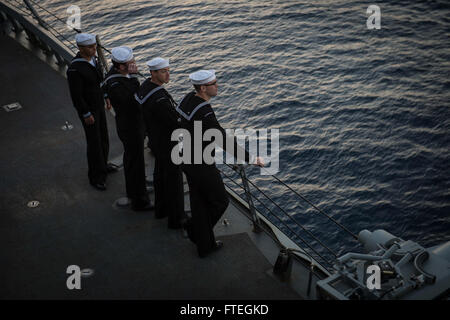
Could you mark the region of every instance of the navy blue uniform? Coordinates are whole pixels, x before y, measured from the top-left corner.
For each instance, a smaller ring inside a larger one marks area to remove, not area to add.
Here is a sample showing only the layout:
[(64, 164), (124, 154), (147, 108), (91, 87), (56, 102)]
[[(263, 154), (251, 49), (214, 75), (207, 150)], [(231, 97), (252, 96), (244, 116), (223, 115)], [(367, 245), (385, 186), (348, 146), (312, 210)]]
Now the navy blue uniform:
[(142, 84), (135, 98), (142, 106), (145, 125), (151, 142), (151, 149), (155, 156), (154, 182), (155, 200), (155, 218), (161, 218), (168, 217), (168, 227), (174, 229), (182, 227), (182, 222), (185, 218), (184, 205), (184, 196), (182, 174), (180, 167), (171, 161), (171, 150), (176, 143), (171, 141), (171, 135), (176, 126), (177, 114), (175, 110), (175, 102), (166, 90), (147, 79)]
[[(200, 97), (196, 96), (194, 91), (187, 95), (176, 109), (179, 114), (179, 126), (189, 131), (191, 136), (191, 160), (189, 164), (182, 164), (182, 170), (186, 175), (189, 186), (192, 218), (187, 225), (187, 231), (190, 238), (196, 244), (199, 256), (204, 256), (213, 251), (216, 245), (213, 229), (228, 207), (229, 201), (219, 170), (216, 168), (215, 163), (207, 164), (202, 157), (200, 164), (194, 164), (194, 146), (195, 142), (194, 133), (194, 121), (201, 121), (202, 125), (202, 138), (205, 131), (209, 129), (217, 129), (222, 133), (223, 141), (221, 141), (221, 146), (225, 151), (227, 146), (226, 139), (230, 138), (225, 131), (220, 125), (210, 104)], [(247, 151), (238, 146), (234, 137), (234, 150), (241, 149), (245, 157), (245, 161), (249, 161), (250, 156)], [(202, 155), (204, 150), (211, 142), (202, 142)]]
[[(104, 105), (104, 95), (100, 86), (103, 80), (103, 76), (99, 65), (95, 59), (94, 66), (84, 59), (78, 53), (73, 60), (67, 71), (67, 76), (71, 98), (79, 116), (85, 132), (87, 144), (88, 172), (88, 177), (91, 184), (102, 183), (106, 182), (107, 168), (107, 164), (109, 149), (109, 139)], [(84, 118), (91, 115), (94, 117), (95, 122), (90, 126), (85, 123)]]
[(127, 197), (131, 200), (133, 208), (140, 208), (149, 204), (149, 199), (146, 188), (144, 149), (144, 126), (141, 107), (135, 100), (134, 95), (139, 89), (139, 81), (133, 76), (128, 76), (120, 74), (113, 66), (106, 76), (103, 86), (104, 91), (109, 98), (116, 114), (115, 118), (117, 133), (124, 146), (123, 160)]

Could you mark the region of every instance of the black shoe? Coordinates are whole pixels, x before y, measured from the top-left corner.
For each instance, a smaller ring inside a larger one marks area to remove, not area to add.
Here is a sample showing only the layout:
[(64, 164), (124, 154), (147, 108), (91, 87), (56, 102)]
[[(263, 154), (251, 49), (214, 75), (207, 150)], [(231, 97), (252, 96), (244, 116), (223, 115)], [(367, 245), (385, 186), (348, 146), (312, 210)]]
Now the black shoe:
[(149, 201), (147, 204), (141, 205), (133, 205), (132, 203), (132, 210), (137, 211), (149, 211), (154, 210), (155, 207)]
[(119, 169), (120, 168), (116, 165), (111, 163), (108, 163), (107, 166), (106, 170), (108, 174), (111, 173), (117, 172)]
[(106, 184), (104, 183), (91, 183), (92, 186), (98, 190), (103, 191), (107, 190), (106, 189)]
[(223, 242), (219, 240), (218, 239), (215, 243), (215, 245), (209, 252), (205, 253), (199, 253), (199, 257), (202, 258), (206, 257), (207, 256), (213, 252), (220, 250), (223, 246)]
[(217, 239), (216, 244), (213, 250), (214, 251), (220, 250), (223, 246), (224, 245), (222, 241), (218, 240)]

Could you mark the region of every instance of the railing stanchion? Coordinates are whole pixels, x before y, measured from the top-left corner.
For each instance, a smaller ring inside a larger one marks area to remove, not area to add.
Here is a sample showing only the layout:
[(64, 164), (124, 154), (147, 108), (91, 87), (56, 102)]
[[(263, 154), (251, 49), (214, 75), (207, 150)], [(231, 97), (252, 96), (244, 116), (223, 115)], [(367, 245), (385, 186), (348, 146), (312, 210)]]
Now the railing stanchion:
[(48, 30), (48, 27), (45, 21), (41, 18), (37, 12), (28, 0), (23, 0), (23, 1), (28, 8), (31, 12), (33, 15), (37, 20), (39, 24), (40, 25), (44, 28)]
[(262, 230), (260, 223), (260, 220), (256, 212), (252, 197), (251, 198), (250, 188), (247, 179), (244, 165), (238, 165), (238, 168), (239, 172), (243, 185), (246, 197), (247, 202), (249, 205), (250, 212), (252, 217), (253, 225), (253, 232), (258, 233), (260, 233)]

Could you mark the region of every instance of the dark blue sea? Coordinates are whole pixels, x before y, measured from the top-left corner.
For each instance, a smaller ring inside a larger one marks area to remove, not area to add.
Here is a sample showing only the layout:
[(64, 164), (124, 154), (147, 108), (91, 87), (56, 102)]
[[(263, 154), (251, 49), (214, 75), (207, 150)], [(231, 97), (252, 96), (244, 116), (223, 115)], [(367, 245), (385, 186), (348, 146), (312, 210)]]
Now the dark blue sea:
[[(219, 94), (212, 102), (219, 120), (225, 128), (280, 129), (280, 171), (275, 175), (355, 234), (364, 229), (384, 229), (401, 238), (414, 240), (427, 247), (450, 240), (450, 5), (447, 0), (429, 1), (325, 1), (148, 1), (144, 0), (112, 1), (90, 1), (44, 0), (37, 3), (62, 18), (68, 19), (67, 7), (74, 4), (81, 8), (81, 27), (83, 31), (99, 34), (106, 48), (123, 45), (132, 47), (141, 72), (147, 74), (145, 62), (156, 56), (171, 58), (171, 83), (166, 87), (177, 101), (191, 89), (187, 74), (201, 68), (215, 69), (219, 84)], [(266, 200), (261, 201), (287, 224), (278, 223), (287, 234), (291, 228), (320, 253), (328, 254), (292, 218), (337, 253), (361, 249), (351, 236), (272, 178), (260, 175), (258, 170), (250, 169), (248, 173), (252, 181), (279, 204), (291, 217), (284, 216), (281, 210)], [(370, 30), (366, 26), (368, 5), (379, 5), (381, 12), (381, 28)], [(60, 24), (61, 32), (72, 39), (75, 34)], [(260, 210), (270, 216), (267, 209), (255, 201)], [(52, 16), (42, 12), (45, 18), (52, 21)]]

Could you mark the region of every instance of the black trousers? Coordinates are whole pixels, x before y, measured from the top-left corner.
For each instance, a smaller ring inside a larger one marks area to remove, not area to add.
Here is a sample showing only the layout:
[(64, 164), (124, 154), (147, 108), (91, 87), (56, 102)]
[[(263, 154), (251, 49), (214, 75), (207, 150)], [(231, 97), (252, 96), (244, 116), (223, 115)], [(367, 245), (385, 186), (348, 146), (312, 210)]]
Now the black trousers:
[(186, 216), (184, 210), (184, 193), (182, 172), (179, 166), (173, 164), (166, 151), (162, 156), (160, 150), (155, 152), (154, 188), (155, 194), (155, 218), (161, 218), (168, 217), (168, 224), (169, 228), (180, 228), (182, 225), (182, 221)]
[(116, 126), (118, 135), (123, 145), (124, 149), (123, 160), (125, 180), (127, 197), (131, 199), (133, 205), (140, 206), (144, 205), (149, 202), (146, 186), (144, 150), (144, 139), (143, 130), (140, 129), (136, 123), (127, 122), (126, 119), (119, 119), (117, 114), (116, 119)]
[(107, 171), (107, 165), (109, 149), (109, 139), (106, 118), (105, 109), (102, 107), (97, 110), (91, 112), (95, 120), (94, 124), (88, 125), (85, 123), (83, 118), (80, 119), (82, 123), (85, 133), (87, 144), (88, 174), (88, 176), (90, 183), (103, 183), (106, 181)]
[(212, 229), (223, 215), (229, 203), (229, 200), (220, 174), (217, 168), (213, 165), (183, 165), (182, 169), (185, 173), (188, 181), (190, 194), (190, 201), (192, 217), (191, 225), (189, 227), (191, 240), (195, 242), (199, 255), (206, 254), (210, 252), (215, 246), (215, 237)]

